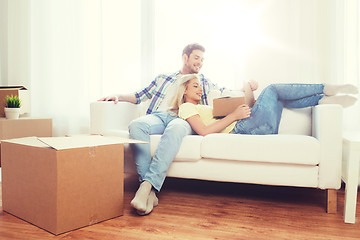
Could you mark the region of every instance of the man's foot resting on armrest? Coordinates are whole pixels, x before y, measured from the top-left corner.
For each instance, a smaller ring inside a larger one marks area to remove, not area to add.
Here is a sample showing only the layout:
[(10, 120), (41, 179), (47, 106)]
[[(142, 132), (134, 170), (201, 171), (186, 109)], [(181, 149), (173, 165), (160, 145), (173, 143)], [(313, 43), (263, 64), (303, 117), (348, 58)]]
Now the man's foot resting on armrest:
[(330, 96), (336, 95), (339, 94), (358, 94), (358, 88), (355, 86), (350, 84), (340, 85), (334, 85), (326, 84), (324, 85), (324, 89), (323, 91), (325, 95)]
[(343, 106), (345, 108), (350, 106), (354, 104), (357, 100), (357, 98), (350, 96), (346, 95), (342, 95), (340, 96), (324, 96), (319, 102), (319, 104), (339, 104)]

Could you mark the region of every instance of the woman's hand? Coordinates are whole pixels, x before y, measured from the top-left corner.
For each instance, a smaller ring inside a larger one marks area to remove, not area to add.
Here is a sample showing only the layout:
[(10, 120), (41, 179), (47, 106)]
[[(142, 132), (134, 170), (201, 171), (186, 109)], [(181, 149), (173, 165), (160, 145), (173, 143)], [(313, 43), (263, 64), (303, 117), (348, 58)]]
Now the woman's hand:
[(230, 114), (236, 119), (234, 120), (238, 120), (250, 117), (251, 111), (250, 107), (248, 105), (244, 104), (243, 104), (239, 106), (231, 113)]

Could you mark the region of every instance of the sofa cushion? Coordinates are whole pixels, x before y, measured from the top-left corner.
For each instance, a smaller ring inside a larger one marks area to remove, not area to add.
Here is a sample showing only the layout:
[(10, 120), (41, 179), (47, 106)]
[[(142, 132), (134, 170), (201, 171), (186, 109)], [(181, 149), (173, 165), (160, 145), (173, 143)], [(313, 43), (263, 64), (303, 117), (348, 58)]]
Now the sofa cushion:
[(251, 135), (231, 134), (218, 133), (205, 136), (201, 144), (201, 155), (203, 158), (218, 159), (222, 159), (238, 161), (263, 162), (315, 165), (319, 164), (320, 154), (320, 144), (316, 138), (302, 135)]

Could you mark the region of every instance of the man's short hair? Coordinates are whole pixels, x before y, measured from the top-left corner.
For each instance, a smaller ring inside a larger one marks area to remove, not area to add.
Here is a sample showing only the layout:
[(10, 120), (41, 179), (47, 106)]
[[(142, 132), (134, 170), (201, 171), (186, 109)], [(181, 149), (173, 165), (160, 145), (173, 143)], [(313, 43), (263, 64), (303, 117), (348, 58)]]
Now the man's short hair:
[(195, 43), (191, 44), (188, 45), (184, 48), (183, 53), (182, 55), (187, 54), (185, 55), (190, 56), (191, 53), (195, 50), (199, 50), (203, 52), (205, 52), (205, 48), (202, 45)]

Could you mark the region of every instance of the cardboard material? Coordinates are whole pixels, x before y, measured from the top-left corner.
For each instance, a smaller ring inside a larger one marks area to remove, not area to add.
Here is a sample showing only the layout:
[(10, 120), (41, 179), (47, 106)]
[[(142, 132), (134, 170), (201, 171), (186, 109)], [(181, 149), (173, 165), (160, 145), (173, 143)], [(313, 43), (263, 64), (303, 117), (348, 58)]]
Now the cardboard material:
[(221, 98), (217, 98), (213, 100), (213, 113), (214, 117), (223, 117), (234, 111), (239, 105), (244, 104), (245, 104), (245, 97), (223, 97)]
[(12, 95), (17, 95), (20, 99), (21, 101), (20, 114), (25, 114), (30, 113), (30, 97), (29, 90), (28, 90), (23, 86), (0, 86), (0, 117), (5, 117), (5, 114), (4, 109), (6, 101), (5, 100), (7, 95), (11, 96)]
[[(25, 137), (35, 136), (40, 137), (52, 137), (52, 119), (27, 118), (11, 119), (0, 118), (0, 140)], [(1, 155), (0, 157), (0, 168), (1, 166)]]
[(10, 119), (0, 118), (0, 140), (15, 138), (28, 137), (32, 136), (43, 137), (52, 137), (52, 119), (44, 118), (28, 118)]
[(34, 137), (6, 140), (2, 141), (1, 150), (3, 164), (2, 169), (2, 198), (3, 210), (57, 235), (65, 232), (123, 215), (123, 166), (124, 144), (128, 142), (138, 142), (132, 140), (109, 138), (98, 136), (84, 137), (38, 138)]

